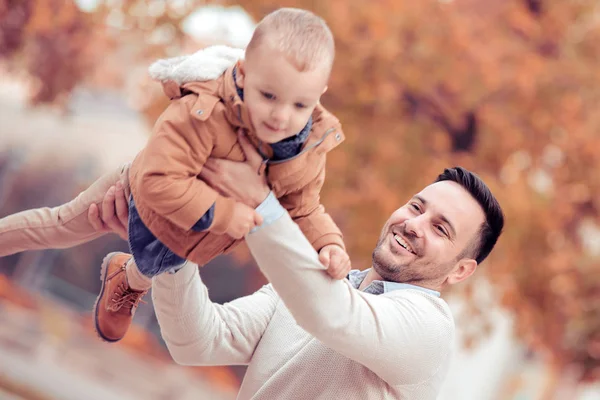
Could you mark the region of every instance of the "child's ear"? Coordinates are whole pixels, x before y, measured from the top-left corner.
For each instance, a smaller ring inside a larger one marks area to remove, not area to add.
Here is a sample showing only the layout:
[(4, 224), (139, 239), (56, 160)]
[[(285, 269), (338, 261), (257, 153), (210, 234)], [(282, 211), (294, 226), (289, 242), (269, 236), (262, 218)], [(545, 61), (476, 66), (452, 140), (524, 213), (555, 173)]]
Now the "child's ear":
[(236, 83), (238, 87), (242, 88), (244, 87), (245, 75), (245, 64), (244, 60), (239, 60), (236, 65), (237, 69), (236, 78)]

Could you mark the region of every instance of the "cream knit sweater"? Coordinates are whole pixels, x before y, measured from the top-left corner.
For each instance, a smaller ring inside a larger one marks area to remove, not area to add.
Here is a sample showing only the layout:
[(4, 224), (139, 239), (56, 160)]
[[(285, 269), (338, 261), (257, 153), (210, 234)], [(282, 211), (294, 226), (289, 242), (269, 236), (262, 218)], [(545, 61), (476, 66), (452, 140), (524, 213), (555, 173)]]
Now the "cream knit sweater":
[(176, 274), (164, 274), (154, 279), (153, 298), (162, 334), (175, 361), (185, 365), (249, 365), (238, 396), (239, 399), (332, 399), (405, 399), (424, 400), (435, 399), (449, 367), (454, 331), (454, 324), (449, 308), (443, 300), (422, 290), (404, 289), (377, 295), (362, 292), (352, 287), (347, 280), (338, 281), (330, 279), (318, 260), (318, 256), (295, 223), (286, 214), (247, 236), (247, 242), (260, 268), (271, 283), (255, 293), (223, 305), (213, 304), (194, 264), (188, 264)]

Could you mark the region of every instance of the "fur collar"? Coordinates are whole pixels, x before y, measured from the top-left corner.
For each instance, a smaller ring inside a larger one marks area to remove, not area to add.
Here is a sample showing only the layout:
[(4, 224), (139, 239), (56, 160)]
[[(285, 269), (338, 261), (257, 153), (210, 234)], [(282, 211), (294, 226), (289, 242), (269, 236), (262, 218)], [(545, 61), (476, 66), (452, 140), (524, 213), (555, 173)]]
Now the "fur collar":
[(168, 81), (174, 81), (180, 85), (190, 82), (197, 81), (206, 81), (216, 79), (222, 75), (228, 68), (236, 64), (237, 61), (244, 58), (244, 50), (221, 45), (208, 47), (190, 55), (158, 60), (149, 67), (149, 74), (152, 79), (163, 82)]

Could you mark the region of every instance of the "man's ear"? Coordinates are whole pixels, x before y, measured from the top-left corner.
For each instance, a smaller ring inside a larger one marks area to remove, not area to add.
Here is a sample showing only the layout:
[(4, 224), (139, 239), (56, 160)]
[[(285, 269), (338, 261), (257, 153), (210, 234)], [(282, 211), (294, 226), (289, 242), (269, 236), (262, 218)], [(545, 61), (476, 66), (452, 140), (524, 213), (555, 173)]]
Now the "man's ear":
[(242, 88), (244, 87), (245, 75), (245, 59), (244, 61), (243, 59), (238, 61), (236, 66), (237, 68), (236, 79), (236, 83), (238, 87)]
[(327, 87), (326, 85), (322, 92), (322, 95), (325, 94), (328, 89), (328, 85)]
[(458, 261), (454, 268), (447, 278), (446, 282), (451, 285), (461, 282), (465, 280), (473, 274), (476, 270), (478, 265), (476, 260), (472, 259), (465, 258)]

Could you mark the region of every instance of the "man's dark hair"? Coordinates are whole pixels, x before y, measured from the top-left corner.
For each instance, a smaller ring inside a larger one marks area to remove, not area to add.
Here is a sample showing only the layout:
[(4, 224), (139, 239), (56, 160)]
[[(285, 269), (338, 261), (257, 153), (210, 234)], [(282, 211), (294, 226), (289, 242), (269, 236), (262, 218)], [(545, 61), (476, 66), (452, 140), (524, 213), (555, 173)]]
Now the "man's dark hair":
[(452, 181), (457, 183), (470, 193), (473, 198), (477, 201), (482, 208), (485, 214), (486, 220), (482, 225), (479, 231), (479, 240), (475, 243), (472, 249), (475, 260), (480, 264), (490, 253), (494, 247), (503, 229), (504, 223), (504, 215), (499, 203), (492, 193), (488, 186), (475, 174), (461, 167), (454, 167), (456, 168), (445, 169), (443, 173), (438, 176), (435, 182), (446, 181)]

